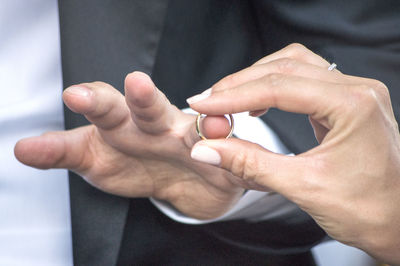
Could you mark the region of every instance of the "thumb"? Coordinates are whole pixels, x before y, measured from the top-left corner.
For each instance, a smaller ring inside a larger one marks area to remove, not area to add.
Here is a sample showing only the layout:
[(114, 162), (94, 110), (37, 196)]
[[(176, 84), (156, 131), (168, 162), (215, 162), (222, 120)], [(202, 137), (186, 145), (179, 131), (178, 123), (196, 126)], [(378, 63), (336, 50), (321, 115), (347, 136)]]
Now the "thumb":
[(60, 168), (64, 168), (72, 170), (76, 172), (82, 172), (89, 167), (91, 159), (88, 138), (91, 127), (87, 126), (67, 131), (48, 132), (40, 136), (23, 139), (18, 141), (14, 148), (14, 154), (19, 161), (26, 165), (41, 169)]
[(274, 153), (265, 149), (257, 144), (238, 139), (229, 139), (227, 140), (213, 140), (199, 141), (192, 149), (191, 156), (194, 160), (209, 164), (215, 165), (227, 170), (244, 182), (248, 188), (267, 191), (272, 190), (280, 193), (284, 195), (295, 196), (292, 194), (298, 190), (302, 186), (305, 175), (305, 158), (296, 156), (288, 156)]

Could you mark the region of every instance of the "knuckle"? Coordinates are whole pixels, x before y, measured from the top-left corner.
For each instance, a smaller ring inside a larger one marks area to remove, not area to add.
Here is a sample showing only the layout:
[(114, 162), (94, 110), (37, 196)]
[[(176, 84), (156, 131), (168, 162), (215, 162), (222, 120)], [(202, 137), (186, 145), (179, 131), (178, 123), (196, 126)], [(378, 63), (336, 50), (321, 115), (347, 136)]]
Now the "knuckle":
[(361, 85), (359, 90), (359, 99), (361, 104), (366, 105), (373, 105), (377, 103), (377, 97), (375, 89), (373, 87), (365, 85)]
[(263, 81), (267, 88), (268, 88), (268, 92), (269, 92), (267, 96), (269, 98), (273, 96), (273, 92), (277, 90), (283, 86), (287, 76), (283, 74), (277, 73), (271, 73), (265, 76), (264, 75)]
[(45, 146), (42, 149), (42, 154), (43, 164), (40, 166), (46, 169), (59, 166), (64, 160), (65, 158), (65, 153), (60, 153), (56, 151), (56, 149), (51, 148), (54, 146), (58, 146), (58, 144), (62, 144), (63, 147), (66, 144), (59, 137), (64, 133), (54, 131), (50, 131), (42, 134), (42, 136), (46, 137), (47, 141)]
[(351, 99), (353, 103), (351, 106), (352, 106), (352, 111), (358, 113), (370, 114), (375, 111), (379, 106), (377, 95), (377, 94), (374, 88), (370, 86), (366, 85), (362, 84), (364, 85), (358, 85), (354, 87), (352, 91), (352, 95)]
[(288, 53), (290, 57), (296, 57), (300, 56), (300, 57), (306, 54), (309, 50), (303, 45), (299, 43), (292, 43), (285, 47), (285, 48)]
[(244, 168), (246, 163), (247, 157), (245, 153), (240, 152), (236, 154), (231, 163), (230, 169), (234, 175), (239, 177), (244, 178)]
[(390, 95), (388, 87), (382, 82), (378, 80), (373, 80), (373, 88), (376, 92), (377, 93), (381, 96), (385, 98), (390, 98)]
[(271, 73), (264, 76), (264, 82), (268, 84), (267, 85), (274, 87), (278, 87), (283, 81), (285, 76), (283, 74), (277, 73)]
[(267, 89), (264, 94), (259, 100), (263, 102), (268, 102), (270, 103), (272, 107), (276, 107), (278, 92), (280, 87), (282, 86), (285, 81), (285, 75), (278, 73), (272, 73), (265, 76), (264, 75), (263, 81), (267, 88)]
[(109, 84), (101, 81), (93, 81), (95, 82), (87, 83), (86, 83), (91, 89), (99, 91), (106, 90), (110, 90), (114, 88)]
[(256, 157), (254, 152), (248, 151), (250, 152), (243, 153), (245, 152), (238, 153), (234, 158), (231, 165), (232, 173), (246, 181), (256, 181), (259, 174), (259, 162)]
[(287, 58), (282, 58), (275, 61), (276, 66), (279, 73), (293, 73), (297, 66), (297, 61), (293, 59), (289, 58), (285, 57)]
[(238, 80), (237, 75), (233, 74), (230, 74), (226, 76), (213, 86), (212, 85), (213, 91), (225, 90), (223, 89), (225, 89), (236, 86), (235, 84), (238, 84)]

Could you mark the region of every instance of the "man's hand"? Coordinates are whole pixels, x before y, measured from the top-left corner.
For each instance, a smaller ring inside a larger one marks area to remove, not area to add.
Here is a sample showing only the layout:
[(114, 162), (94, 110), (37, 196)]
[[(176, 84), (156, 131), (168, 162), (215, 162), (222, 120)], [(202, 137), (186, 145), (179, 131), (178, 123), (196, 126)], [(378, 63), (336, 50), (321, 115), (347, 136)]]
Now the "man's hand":
[(334, 238), (342, 242), (358, 247), (383, 260), (393, 263), (400, 263), (400, 140), (398, 126), (393, 114), (388, 90), (382, 82), (370, 79), (345, 75), (336, 70), (328, 71), (329, 63), (324, 60), (301, 45), (295, 44), (262, 59), (250, 67), (227, 77), (215, 84), (209, 97), (198, 96), (188, 99), (192, 108), (202, 113), (213, 115), (249, 111), (253, 114), (260, 114), (272, 107), (278, 108), (285, 111), (308, 114), (317, 139), (321, 145), (300, 155), (291, 157), (272, 153), (254, 144), (235, 139), (201, 141), (193, 147), (192, 157), (201, 161), (219, 166), (230, 171), (245, 182), (247, 187), (264, 190), (272, 189), (280, 193), (297, 204), (306, 211)]
[[(190, 158), (190, 148), (200, 139), (195, 132), (195, 116), (183, 113), (170, 103), (162, 92), (157, 89), (149, 77), (143, 73), (135, 72), (125, 78), (125, 97), (108, 84), (97, 82), (76, 85), (65, 90), (63, 96), (65, 104), (73, 111), (84, 115), (93, 125), (82, 127), (69, 131), (44, 133), (44, 135), (21, 140), (16, 144), (15, 155), (22, 163), (42, 169), (55, 168), (67, 168), (81, 175), (87, 182), (106, 192), (127, 197), (151, 197), (168, 201), (180, 211), (194, 218), (205, 219), (218, 217), (228, 210), (242, 195), (243, 189), (234, 184), (235, 178), (228, 172), (222, 169), (196, 162)], [(226, 135), (229, 131), (228, 121), (222, 117), (211, 117), (203, 130), (210, 138)]]

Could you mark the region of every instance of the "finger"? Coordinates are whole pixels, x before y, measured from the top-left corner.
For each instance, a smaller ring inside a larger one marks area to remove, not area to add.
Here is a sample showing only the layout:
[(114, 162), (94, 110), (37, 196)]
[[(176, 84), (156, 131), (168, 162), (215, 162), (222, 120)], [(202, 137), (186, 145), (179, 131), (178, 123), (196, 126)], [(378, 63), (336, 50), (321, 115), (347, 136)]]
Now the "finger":
[[(229, 135), (231, 128), (230, 124), (228, 120), (225, 116), (207, 116), (200, 120), (200, 129), (202, 134), (208, 139), (225, 139)], [(196, 125), (197, 120), (195, 122), (196, 117), (193, 117), (190, 121), (190, 126), (187, 131), (188, 132), (185, 136), (185, 141), (186, 145), (190, 148), (201, 139), (201, 138), (197, 132)]]
[(219, 115), (227, 113), (234, 113), (267, 109), (273, 107), (286, 111), (306, 114), (326, 116), (332, 109), (338, 105), (344, 106), (343, 98), (340, 98), (340, 92), (341, 85), (307, 78), (277, 74), (272, 74), (231, 89), (220, 91), (213, 93), (207, 98), (191, 104), (191, 107), (198, 112), (210, 115)]
[(295, 157), (276, 154), (269, 151), (256, 144), (237, 139), (231, 139), (229, 140), (213, 140), (201, 141), (194, 146), (191, 152), (191, 156), (194, 160), (205, 163), (215, 165), (227, 170), (247, 183), (251, 189), (263, 190), (267, 191), (271, 189), (280, 193), (293, 197), (293, 190), (301, 190), (304, 183), (304, 177), (307, 176), (304, 165), (307, 165), (305, 159), (301, 157)]
[(317, 66), (328, 69), (330, 63), (301, 44), (297, 43), (292, 43), (284, 48), (257, 61), (254, 65), (263, 64), (282, 58), (290, 58)]
[(261, 78), (266, 75), (277, 73), (316, 79), (324, 81), (342, 83), (354, 83), (355, 81), (351, 78), (338, 72), (329, 71), (325, 68), (307, 63), (298, 60), (287, 58), (281, 58), (267, 63), (254, 65), (244, 69), (236, 73), (230, 75), (222, 79), (212, 86), (212, 91), (213, 93), (217, 91), (223, 90), (238, 86), (244, 83)]
[(207, 116), (203, 119), (202, 119), (200, 127), (204, 135), (207, 139), (218, 139), (222, 138), (223, 139), (227, 137), (230, 132), (231, 128), (228, 119), (224, 116)]
[(49, 132), (40, 136), (23, 139), (17, 142), (14, 149), (15, 157), (21, 162), (25, 164), (39, 169), (64, 168), (79, 172), (83, 172), (87, 168), (90, 163), (90, 156), (88, 156), (90, 150), (88, 147), (89, 143), (88, 138), (90, 130), (94, 126), (88, 126), (72, 130), (56, 132)]
[(139, 128), (144, 131), (151, 134), (158, 134), (170, 130), (173, 124), (178, 111), (175, 106), (171, 105), (165, 95), (159, 90), (156, 87), (148, 75), (141, 72), (134, 72), (126, 76), (125, 83), (125, 92), (126, 102), (130, 110), (132, 119)]
[(124, 97), (115, 89), (111, 86), (102, 82), (94, 82), (90, 83), (86, 83), (72, 86), (66, 89), (63, 94), (63, 99), (65, 103), (72, 111), (85, 115), (86, 118), (101, 129), (108, 130), (115, 128), (129, 118), (129, 111), (124, 101)]
[(276, 73), (288, 74), (333, 82), (337, 82), (347, 84), (361, 84), (376, 85), (377, 81), (372, 79), (347, 75), (343, 74), (336, 69), (333, 72), (328, 70), (330, 63), (301, 44), (294, 43), (278, 51), (259, 60), (251, 66), (233, 74), (229, 75), (222, 79), (212, 86), (212, 90), (213, 92), (237, 86), (246, 82), (257, 79), (265, 75)]

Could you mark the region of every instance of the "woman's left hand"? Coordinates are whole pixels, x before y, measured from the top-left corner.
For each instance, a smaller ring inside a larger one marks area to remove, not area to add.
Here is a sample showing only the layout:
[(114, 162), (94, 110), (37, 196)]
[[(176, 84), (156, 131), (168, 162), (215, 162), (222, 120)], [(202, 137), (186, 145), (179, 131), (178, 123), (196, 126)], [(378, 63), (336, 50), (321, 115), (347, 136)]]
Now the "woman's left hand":
[(210, 115), (217, 115), (247, 111), (254, 115), (262, 113), (272, 107), (291, 112), (308, 114), (317, 139), (320, 145), (304, 153), (293, 157), (275, 154), (255, 144), (236, 139), (222, 140), (208, 140), (197, 143), (192, 150), (192, 158), (207, 163), (217, 165), (232, 172), (246, 188), (277, 191), (300, 206), (304, 210), (309, 213), (330, 236), (342, 242), (362, 249), (379, 259), (395, 264), (400, 262), (400, 140), (398, 126), (394, 116), (388, 90), (382, 82), (376, 80), (346, 75), (336, 70), (328, 71), (329, 63), (300, 44), (294, 44), (262, 59), (248, 68), (224, 78), (213, 86), (212, 93), (199, 95), (188, 99), (190, 106), (198, 112)]

